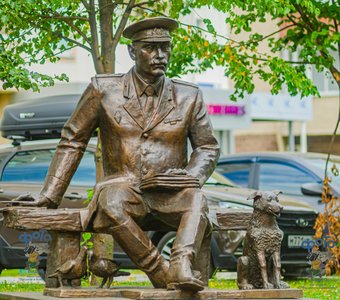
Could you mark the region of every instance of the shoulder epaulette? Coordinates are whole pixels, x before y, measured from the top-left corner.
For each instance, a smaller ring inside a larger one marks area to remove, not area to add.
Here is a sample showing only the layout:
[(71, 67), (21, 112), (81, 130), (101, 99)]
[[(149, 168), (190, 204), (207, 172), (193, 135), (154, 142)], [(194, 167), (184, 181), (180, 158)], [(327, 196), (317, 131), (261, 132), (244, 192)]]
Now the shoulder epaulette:
[(117, 78), (117, 79), (122, 77), (126, 74), (122, 73), (118, 73), (116, 74), (96, 74), (93, 78), (92, 76), (92, 81), (98, 88), (99, 86), (99, 82), (102, 82), (102, 79), (104, 79), (104, 82), (106, 78)]
[(198, 88), (198, 85), (193, 83), (181, 80), (174, 78), (170, 79), (175, 83), (181, 84), (189, 86), (196, 88)]

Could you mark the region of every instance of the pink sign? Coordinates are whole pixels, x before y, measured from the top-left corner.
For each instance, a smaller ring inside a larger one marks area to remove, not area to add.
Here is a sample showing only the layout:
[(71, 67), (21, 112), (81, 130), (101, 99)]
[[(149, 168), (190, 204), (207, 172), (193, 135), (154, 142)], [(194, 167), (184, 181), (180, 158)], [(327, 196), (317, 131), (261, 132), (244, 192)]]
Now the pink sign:
[(240, 116), (245, 114), (245, 106), (228, 105), (216, 104), (209, 104), (208, 106), (207, 104), (208, 114), (213, 115), (238, 115)]

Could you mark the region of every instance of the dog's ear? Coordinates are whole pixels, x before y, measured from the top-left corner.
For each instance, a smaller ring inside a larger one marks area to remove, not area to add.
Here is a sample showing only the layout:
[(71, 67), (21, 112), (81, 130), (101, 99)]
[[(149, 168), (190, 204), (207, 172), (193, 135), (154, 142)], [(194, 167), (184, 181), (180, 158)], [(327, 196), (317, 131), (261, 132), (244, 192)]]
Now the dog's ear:
[(261, 198), (262, 197), (262, 193), (259, 191), (257, 191), (253, 193), (249, 196), (248, 196), (247, 200), (253, 200), (255, 201)]
[(282, 191), (278, 190), (273, 190), (275, 191), (271, 191), (277, 196), (279, 195), (282, 194)]

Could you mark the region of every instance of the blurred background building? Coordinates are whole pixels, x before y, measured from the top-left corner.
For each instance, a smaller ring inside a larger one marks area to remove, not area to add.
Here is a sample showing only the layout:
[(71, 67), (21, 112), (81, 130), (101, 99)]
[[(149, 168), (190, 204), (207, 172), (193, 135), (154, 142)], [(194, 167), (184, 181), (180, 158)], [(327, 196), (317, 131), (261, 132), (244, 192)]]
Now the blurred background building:
[[(327, 152), (329, 143), (337, 120), (339, 107), (339, 91), (337, 86), (330, 77), (319, 73), (313, 68), (309, 68), (309, 74), (319, 89), (321, 97), (302, 99), (289, 96), (284, 90), (280, 95), (271, 96), (269, 86), (257, 79), (255, 93), (235, 102), (229, 101), (229, 96), (232, 92), (233, 85), (224, 74), (223, 68), (217, 67), (212, 70), (199, 74), (190, 74), (181, 78), (198, 84), (202, 89), (215, 130), (224, 154), (236, 152), (263, 151), (296, 151)], [(36, 71), (49, 74), (66, 73), (69, 77), (69, 83), (58, 83), (53, 87), (41, 89), (40, 93), (11, 89), (5, 91), (0, 89), (0, 114), (5, 105), (12, 103), (50, 95), (73, 94), (81, 94), (91, 78), (95, 73), (91, 58), (87, 52), (80, 48), (75, 48), (60, 55), (61, 60), (55, 64), (48, 63), (33, 67)], [(228, 29), (225, 24), (223, 15), (215, 11), (205, 9), (201, 9), (183, 19), (183, 23), (204, 26), (202, 19), (207, 16), (221, 35), (229, 35)], [(126, 73), (133, 64), (124, 45), (120, 45), (117, 49), (116, 56), (116, 73)], [(263, 34), (274, 32), (275, 25), (272, 21), (253, 26), (254, 30)], [(340, 154), (340, 138), (337, 137), (331, 153)], [(295, 54), (282, 53), (282, 57), (288, 59)], [(10, 141), (1, 138), (0, 143), (9, 143)], [(260, 52), (266, 52), (265, 48)]]

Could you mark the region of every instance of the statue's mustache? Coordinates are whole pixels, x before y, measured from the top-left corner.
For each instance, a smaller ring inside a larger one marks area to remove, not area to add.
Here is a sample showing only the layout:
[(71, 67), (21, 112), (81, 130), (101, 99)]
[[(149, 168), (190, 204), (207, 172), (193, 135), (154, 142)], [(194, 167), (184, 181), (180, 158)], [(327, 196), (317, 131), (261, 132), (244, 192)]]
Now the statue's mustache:
[(168, 62), (166, 61), (168, 60), (160, 60), (156, 61), (153, 61), (149, 64), (153, 66), (154, 65), (162, 65), (166, 66)]

